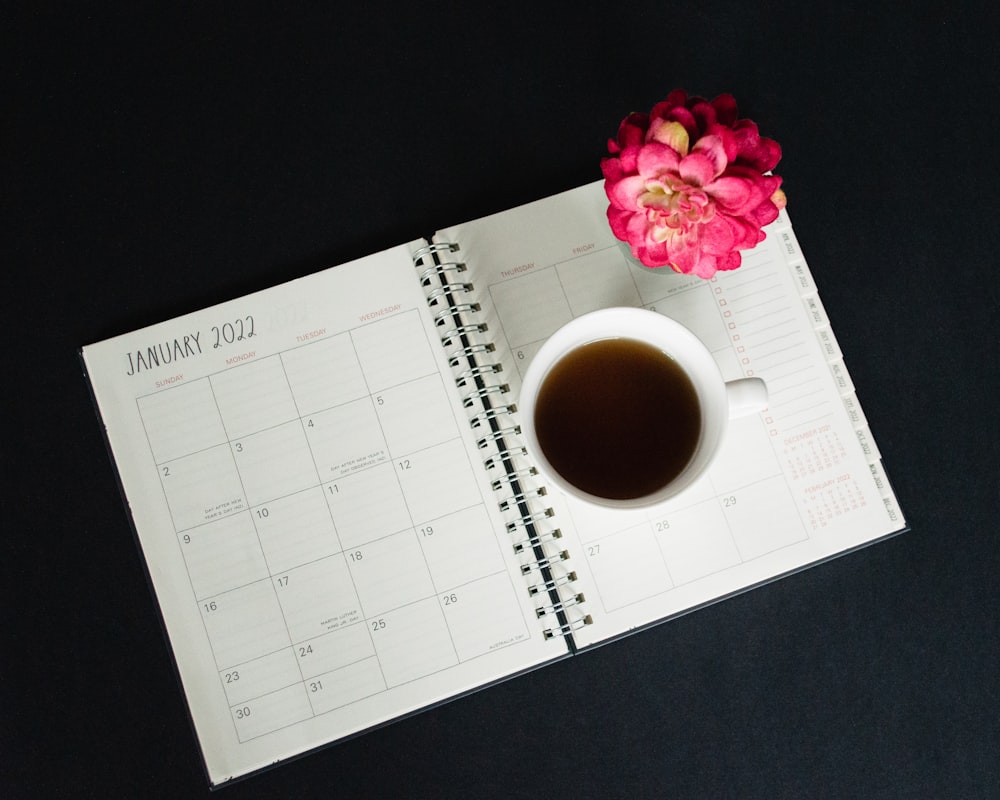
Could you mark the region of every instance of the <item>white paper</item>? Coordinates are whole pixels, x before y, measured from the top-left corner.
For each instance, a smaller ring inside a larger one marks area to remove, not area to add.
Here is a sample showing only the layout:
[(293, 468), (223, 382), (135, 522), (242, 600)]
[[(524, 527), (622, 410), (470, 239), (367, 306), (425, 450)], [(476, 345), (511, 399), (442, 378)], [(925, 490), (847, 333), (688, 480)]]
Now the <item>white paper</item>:
[(212, 784), (221, 782), (565, 654), (562, 640), (545, 641), (481, 464), (410, 257), (415, 243), (83, 349), (83, 355), (170, 639)]
[(726, 380), (757, 375), (769, 385), (769, 407), (761, 413), (733, 421), (716, 463), (698, 483), (678, 497), (649, 511), (600, 511), (553, 492), (534, 502), (552, 508), (555, 514), (540, 524), (563, 534), (550, 548), (569, 552), (571, 559), (558, 562), (559, 575), (576, 575), (573, 585), (587, 600), (569, 611), (576, 644), (584, 647), (722, 598), (902, 529), (905, 522), (886, 481), (839, 350), (785, 212), (767, 228), (767, 239), (744, 256), (741, 268), (707, 280), (631, 266), (607, 227), (602, 183), (595, 183), (553, 198), (440, 232), (438, 239), (460, 241), (502, 361), (514, 366), (511, 383), (517, 386), (536, 350), (559, 326), (586, 312), (608, 306), (641, 306), (670, 316), (693, 330), (711, 350)]

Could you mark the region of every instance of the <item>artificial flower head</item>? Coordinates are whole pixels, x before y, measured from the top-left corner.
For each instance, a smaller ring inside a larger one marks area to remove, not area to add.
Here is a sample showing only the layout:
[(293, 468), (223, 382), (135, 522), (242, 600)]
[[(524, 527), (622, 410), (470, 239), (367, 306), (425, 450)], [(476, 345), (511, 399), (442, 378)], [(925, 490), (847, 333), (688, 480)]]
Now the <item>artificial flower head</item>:
[(754, 122), (739, 118), (734, 97), (722, 94), (710, 102), (677, 89), (648, 113), (632, 113), (622, 121), (616, 138), (608, 141), (609, 156), (601, 162), (609, 202), (608, 217), (614, 236), (629, 244), (632, 254), (649, 268), (668, 266), (676, 272), (710, 278), (719, 270), (732, 270), (741, 265), (741, 250), (752, 248), (766, 237), (762, 228), (775, 219), (786, 203), (779, 176), (769, 174), (781, 158), (781, 148), (775, 141), (761, 137)]

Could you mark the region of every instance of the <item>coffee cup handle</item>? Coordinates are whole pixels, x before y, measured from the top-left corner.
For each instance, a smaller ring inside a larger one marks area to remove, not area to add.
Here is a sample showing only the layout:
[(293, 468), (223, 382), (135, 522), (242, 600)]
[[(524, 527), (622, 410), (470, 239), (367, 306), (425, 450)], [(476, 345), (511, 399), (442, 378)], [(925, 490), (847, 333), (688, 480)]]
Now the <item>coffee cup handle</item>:
[(765, 382), (759, 378), (753, 377), (730, 381), (725, 383), (729, 408), (729, 418), (734, 419), (764, 410), (767, 406), (768, 394)]

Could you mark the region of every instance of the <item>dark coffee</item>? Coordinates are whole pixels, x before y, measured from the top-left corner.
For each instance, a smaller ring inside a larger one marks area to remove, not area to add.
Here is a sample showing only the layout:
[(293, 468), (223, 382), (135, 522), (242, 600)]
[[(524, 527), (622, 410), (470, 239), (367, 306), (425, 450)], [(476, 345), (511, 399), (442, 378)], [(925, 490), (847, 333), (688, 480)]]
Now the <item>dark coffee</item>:
[(678, 363), (659, 349), (645, 342), (626, 338), (611, 338), (580, 345), (556, 362), (543, 381), (536, 400), (534, 422), (538, 441), (552, 467), (567, 481), (588, 494), (610, 499), (631, 499), (652, 494), (675, 479), (693, 457), (701, 432), (701, 410), (694, 384)]

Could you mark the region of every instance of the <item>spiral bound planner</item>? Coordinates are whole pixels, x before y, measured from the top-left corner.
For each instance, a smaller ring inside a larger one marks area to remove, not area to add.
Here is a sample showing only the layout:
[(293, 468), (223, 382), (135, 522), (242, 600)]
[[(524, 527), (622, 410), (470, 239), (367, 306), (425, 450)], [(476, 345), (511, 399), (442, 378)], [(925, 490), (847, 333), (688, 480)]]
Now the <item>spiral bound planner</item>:
[[(628, 263), (606, 225), (603, 186), (594, 183), (244, 297), (85, 347), (81, 356), (173, 654), (210, 784), (217, 785), (626, 635), (899, 532), (906, 526), (825, 311), (786, 213), (774, 222), (739, 270), (707, 280), (644, 270)], [(769, 383), (770, 407), (732, 424), (719, 460), (704, 478), (676, 499), (644, 512), (587, 509), (545, 484), (523, 447), (518, 406), (521, 378), (537, 349), (564, 322), (598, 307), (638, 305), (675, 317), (708, 345), (726, 379), (757, 374)]]

